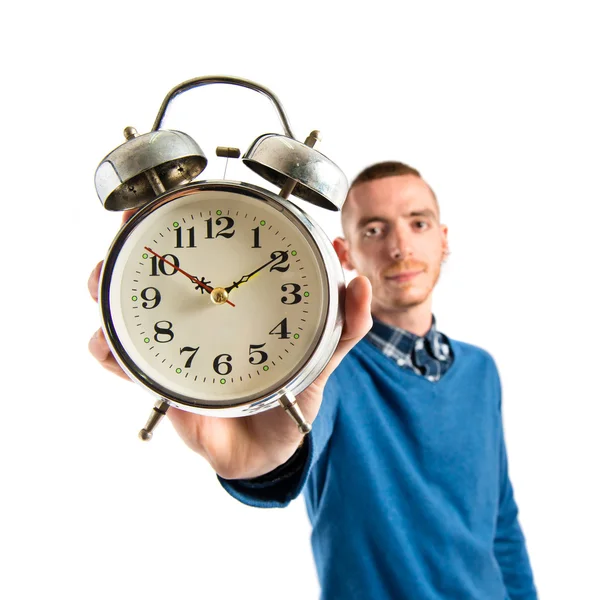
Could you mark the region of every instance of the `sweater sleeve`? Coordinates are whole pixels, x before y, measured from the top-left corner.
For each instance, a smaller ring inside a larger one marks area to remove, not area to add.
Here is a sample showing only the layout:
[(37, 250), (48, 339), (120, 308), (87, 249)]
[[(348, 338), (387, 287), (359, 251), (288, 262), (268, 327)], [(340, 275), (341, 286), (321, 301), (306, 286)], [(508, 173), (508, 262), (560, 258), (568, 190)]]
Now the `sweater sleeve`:
[[(241, 502), (250, 506), (263, 508), (284, 507), (299, 496), (305, 485), (312, 468), (322, 455), (332, 434), (336, 415), (339, 404), (339, 394), (334, 372), (330, 377), (324, 390), (322, 405), (313, 423), (311, 432), (305, 436), (304, 442), (288, 461), (271, 472), (256, 478), (248, 479), (227, 480), (217, 475), (218, 481), (229, 494)], [(271, 410), (281, 410), (279, 407)]]
[(513, 488), (509, 477), (507, 453), (502, 422), (502, 412), (500, 414), (499, 476), (500, 480), (499, 491), (498, 512), (494, 545), (494, 553), (501, 570), (505, 586), (510, 600), (537, 600), (538, 597), (526, 546), (526, 542), (518, 520), (518, 508), (514, 496)]

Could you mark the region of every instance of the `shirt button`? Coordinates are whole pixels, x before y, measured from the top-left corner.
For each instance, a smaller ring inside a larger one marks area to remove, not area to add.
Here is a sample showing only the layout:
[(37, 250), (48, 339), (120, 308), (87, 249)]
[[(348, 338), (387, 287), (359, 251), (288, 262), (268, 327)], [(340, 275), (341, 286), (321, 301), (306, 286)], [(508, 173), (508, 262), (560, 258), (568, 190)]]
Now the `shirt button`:
[(406, 361), (403, 359), (398, 359), (397, 364), (401, 366), (405, 365)]
[(428, 376), (427, 379), (432, 382), (435, 381), (435, 377), (433, 376)]
[(417, 350), (421, 350), (423, 347), (423, 341), (421, 340), (417, 340), (415, 346)]

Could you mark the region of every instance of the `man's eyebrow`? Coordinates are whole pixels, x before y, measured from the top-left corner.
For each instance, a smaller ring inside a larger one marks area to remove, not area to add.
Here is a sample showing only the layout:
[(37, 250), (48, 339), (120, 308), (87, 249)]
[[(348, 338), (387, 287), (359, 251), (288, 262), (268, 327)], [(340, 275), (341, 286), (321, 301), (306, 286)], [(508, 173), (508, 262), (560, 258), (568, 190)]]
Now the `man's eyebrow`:
[[(360, 229), (364, 227), (373, 222), (389, 223), (389, 219), (386, 217), (375, 215), (371, 215), (363, 217), (358, 221), (357, 225), (357, 229)], [(418, 217), (419, 216), (424, 217), (428, 217), (437, 220), (437, 215), (432, 209), (426, 208), (424, 209), (411, 211), (410, 213), (403, 215), (406, 218)]]
[(413, 211), (409, 213), (408, 217), (420, 216), (431, 217), (429, 218), (437, 219), (437, 215), (436, 214), (433, 210), (427, 208), (421, 210)]
[(367, 216), (363, 217), (359, 220), (357, 224), (357, 228), (360, 229), (372, 222), (379, 222), (388, 223), (388, 219), (381, 216), (374, 215), (372, 216)]

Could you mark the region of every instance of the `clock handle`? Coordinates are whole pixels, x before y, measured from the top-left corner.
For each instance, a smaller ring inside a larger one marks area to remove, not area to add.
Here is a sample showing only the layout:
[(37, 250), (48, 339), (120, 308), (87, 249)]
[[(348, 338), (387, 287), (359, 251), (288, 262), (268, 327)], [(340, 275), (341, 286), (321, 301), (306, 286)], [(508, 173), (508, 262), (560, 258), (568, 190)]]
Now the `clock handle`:
[(193, 88), (201, 86), (220, 83), (236, 85), (250, 89), (260, 93), (268, 97), (276, 108), (282, 125), (286, 135), (291, 138), (295, 139), (292, 132), (288, 119), (281, 103), (274, 93), (268, 89), (254, 82), (241, 78), (226, 76), (205, 76), (188, 80), (180, 84), (171, 90), (164, 99), (152, 128), (152, 132), (160, 129), (163, 120), (169, 103), (178, 95)]
[(155, 404), (144, 428), (140, 430), (138, 435), (141, 440), (148, 441), (153, 437), (153, 431), (164, 416), (169, 408), (169, 404), (163, 399), (159, 399)]
[(294, 421), (297, 425), (300, 432), (306, 434), (311, 431), (312, 427), (305, 419), (298, 405), (297, 404), (295, 396), (289, 392), (285, 392), (277, 399), (283, 408)]

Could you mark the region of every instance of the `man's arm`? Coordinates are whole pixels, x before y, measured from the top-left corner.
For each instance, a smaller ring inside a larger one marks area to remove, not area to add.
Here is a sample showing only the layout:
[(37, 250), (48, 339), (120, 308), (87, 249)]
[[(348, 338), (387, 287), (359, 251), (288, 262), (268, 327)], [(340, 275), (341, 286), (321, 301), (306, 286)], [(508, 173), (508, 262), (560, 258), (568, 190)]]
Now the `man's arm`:
[(494, 553), (502, 572), (504, 582), (511, 600), (534, 600), (538, 598), (531, 567), (527, 551), (525, 539), (518, 520), (518, 508), (514, 498), (514, 494), (508, 471), (508, 464), (503, 429), (501, 424), (499, 468), (500, 484), (497, 523), (494, 545)]
[(250, 506), (267, 508), (276, 507), (284, 507), (300, 495), (313, 465), (320, 459), (331, 437), (339, 404), (339, 397), (337, 383), (334, 372), (327, 382), (323, 394), (323, 399), (320, 410), (313, 423), (311, 432), (303, 438), (303, 442), (289, 460), (274, 470), (257, 478), (229, 480), (218, 476), (219, 481), (226, 491), (236, 499)]

